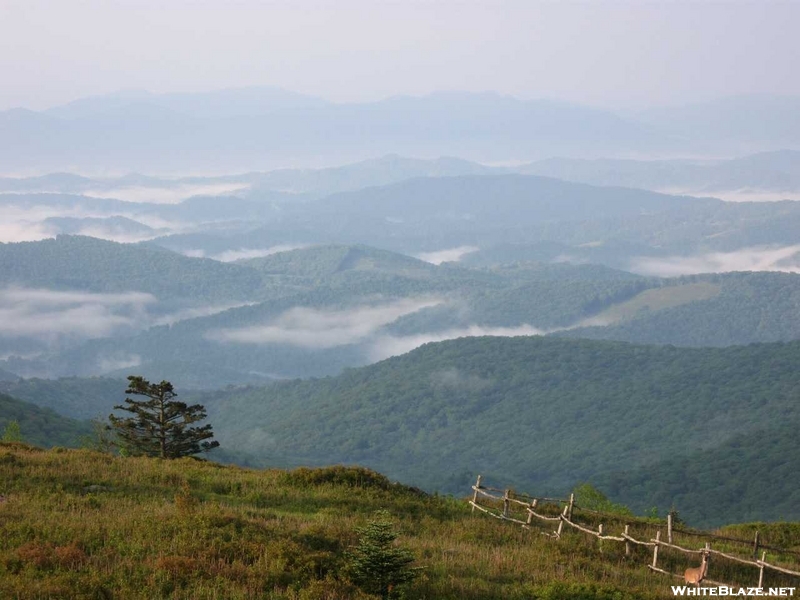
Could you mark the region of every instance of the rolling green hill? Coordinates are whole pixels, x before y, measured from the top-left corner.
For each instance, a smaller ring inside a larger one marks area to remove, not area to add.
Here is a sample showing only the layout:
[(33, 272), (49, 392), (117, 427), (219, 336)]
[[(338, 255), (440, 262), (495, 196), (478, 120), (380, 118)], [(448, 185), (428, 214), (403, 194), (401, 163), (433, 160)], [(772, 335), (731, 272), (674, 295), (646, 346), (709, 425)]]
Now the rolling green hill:
[(47, 379), (18, 379), (12, 382), (0, 382), (0, 392), (16, 398), (56, 412), (62, 415), (76, 419), (89, 419), (108, 416), (114, 404), (122, 403), (127, 383), (125, 379), (98, 378), (73, 378)]
[(276, 275), (283, 275), (301, 278), (306, 278), (312, 282), (349, 271), (358, 271), (362, 273), (377, 272), (414, 277), (431, 278), (439, 274), (441, 270), (429, 263), (400, 254), (362, 245), (320, 245), (311, 247), (272, 254), (268, 256), (246, 260), (238, 263), (258, 269), (263, 274)]
[[(259, 276), (278, 296), (256, 304), (229, 308), (206, 316), (201, 313), (170, 324), (152, 326), (139, 332), (90, 340), (61, 351), (46, 348), (41, 356), (28, 359), (9, 359), (8, 366), (28, 376), (104, 375), (123, 376), (129, 367), (174, 381), (179, 387), (214, 388), (233, 383), (256, 383), (277, 377), (333, 375), (345, 367), (362, 365), (387, 356), (383, 338), (446, 335), (452, 328), (533, 326), (542, 328), (566, 326), (613, 303), (628, 298), (656, 282), (611, 269), (587, 265), (518, 264), (503, 268), (467, 269), (450, 264), (434, 265), (411, 257), (364, 246), (322, 246), (283, 252), (235, 265)], [(344, 321), (352, 334), (330, 343), (314, 344), (315, 335), (298, 343), (298, 336), (311, 327), (319, 328), (321, 318), (326, 329), (334, 329)], [(219, 331), (257, 331), (267, 326), (278, 329), (274, 336), (249, 342), (220, 338)], [(388, 308), (390, 314), (399, 301), (409, 306), (392, 317), (381, 317), (381, 311)], [(111, 362), (109, 358), (120, 357), (121, 370), (97, 367)]]
[(753, 272), (698, 276), (665, 280), (660, 287), (648, 289), (627, 301), (610, 307), (594, 316), (591, 321), (605, 325), (574, 328), (557, 334), (577, 338), (606, 339), (652, 344), (670, 344), (684, 346), (726, 346), (759, 342), (787, 341), (800, 339), (800, 274)]
[(603, 231), (627, 227), (631, 218), (680, 214), (683, 218), (700, 210), (714, 210), (723, 203), (714, 199), (672, 196), (642, 190), (591, 186), (542, 177), (512, 174), (431, 178), (418, 178), (394, 184), (332, 195), (314, 202), (296, 206), (281, 227), (292, 227), (341, 241), (364, 243), (410, 253), (467, 245), (483, 248), (498, 244), (550, 240), (563, 241), (575, 245), (593, 241), (595, 237), (586, 239), (584, 232), (589, 222), (599, 221)]
[(59, 236), (55, 239), (0, 245), (0, 282), (9, 285), (65, 290), (78, 290), (96, 292), (144, 292), (172, 301), (183, 298), (190, 298), (211, 301), (244, 300), (256, 298), (262, 293), (263, 279), (252, 270), (237, 265), (225, 264), (207, 259), (190, 258), (176, 254), (139, 246), (120, 244), (83, 236)]
[[(614, 497), (633, 497), (630, 507), (642, 514), (654, 505), (663, 508), (679, 507), (680, 517), (690, 522), (720, 525), (725, 522), (725, 515), (734, 514), (745, 521), (762, 521), (766, 519), (784, 520), (798, 513), (796, 508), (800, 503), (800, 489), (786, 482), (794, 481), (800, 462), (800, 447), (796, 442), (799, 423), (792, 417), (782, 424), (773, 425), (735, 436), (720, 445), (666, 458), (653, 464), (628, 471), (623, 469), (596, 479), (596, 483)], [(753, 421), (762, 420), (754, 416)]]
[(79, 443), (80, 436), (91, 434), (91, 428), (88, 422), (65, 417), (47, 408), (43, 408), (27, 402), (22, 401), (0, 392), (0, 432), (4, 431), (9, 422), (14, 421), (18, 422), (23, 440), (29, 443), (45, 447), (62, 446), (69, 446), (76, 447)]
[[(406, 351), (422, 343), (464, 336), (541, 332), (563, 337), (601, 339), (685, 346), (719, 346), (800, 339), (800, 275), (774, 272), (703, 275), (664, 279), (639, 276), (600, 265), (523, 262), (469, 269), (452, 263), (435, 265), (407, 256), (362, 245), (347, 246), (333, 245), (298, 249), (228, 264), (187, 258), (160, 251), (169, 259), (189, 260), (202, 276), (206, 263), (213, 267), (202, 285), (211, 284), (216, 267), (233, 268), (232, 272), (262, 282), (254, 304), (230, 303), (205, 311), (208, 301), (195, 312), (155, 305), (141, 320), (134, 314), (123, 314), (132, 327), (114, 336), (73, 342), (63, 349), (37, 341), (30, 350), (21, 345), (27, 340), (0, 339), (0, 349), (10, 356), (1, 366), (28, 377), (93, 376), (125, 376), (132, 367), (157, 379), (168, 378), (181, 388), (212, 389), (231, 384), (256, 384), (277, 378), (331, 375)], [(343, 335), (324, 338), (338, 328)], [(99, 241), (115, 250), (123, 246)], [(144, 248), (129, 248), (135, 254)], [(186, 291), (197, 289), (187, 283)]]
[[(206, 403), (219, 438), (229, 450), (281, 464), (325, 464), (335, 461), (355, 462), (383, 470), (391, 476), (431, 489), (450, 491), (462, 490), (477, 473), (535, 492), (563, 492), (580, 481), (591, 481), (621, 470), (635, 472), (687, 456), (714, 451), (739, 438), (779, 426), (800, 425), (800, 409), (795, 401), (799, 380), (800, 342), (714, 349), (637, 346), (621, 343), (536, 337), (494, 338), (467, 338), (423, 346), (402, 356), (321, 380), (294, 381), (209, 396)], [(698, 523), (737, 520), (742, 515), (755, 519), (753, 508), (735, 499), (715, 500), (721, 481), (747, 477), (754, 489), (767, 483), (765, 463), (758, 470), (748, 463), (699, 481), (691, 499), (727, 507), (717, 514), (694, 513)], [(640, 487), (616, 486), (613, 500), (625, 503), (648, 503), (650, 496)], [(761, 519), (796, 518), (796, 511), (764, 504), (756, 511)], [(678, 510), (692, 511), (678, 504)]]

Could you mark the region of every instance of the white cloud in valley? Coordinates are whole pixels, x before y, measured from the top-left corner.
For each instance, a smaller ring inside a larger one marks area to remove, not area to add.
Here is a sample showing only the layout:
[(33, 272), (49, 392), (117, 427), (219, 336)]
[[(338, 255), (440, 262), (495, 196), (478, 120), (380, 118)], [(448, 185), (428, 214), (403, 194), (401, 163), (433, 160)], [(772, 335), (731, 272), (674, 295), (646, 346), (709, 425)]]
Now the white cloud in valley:
[[(151, 239), (160, 235), (183, 232), (190, 227), (186, 224), (166, 220), (155, 215), (128, 211), (121, 211), (92, 209), (79, 205), (58, 206), (57, 202), (26, 205), (22, 203), (15, 203), (5, 198), (0, 208), (3, 217), (0, 223), (0, 242), (11, 243), (42, 240), (55, 237), (63, 233), (88, 236), (123, 243), (135, 243)], [(77, 228), (64, 228), (57, 223), (46, 219), (67, 217), (73, 219), (95, 219), (76, 224)], [(127, 218), (136, 223), (129, 223), (132, 231), (125, 231), (125, 225), (103, 220), (114, 216)], [(137, 228), (137, 223), (154, 230), (150, 231), (144, 228)]]
[(183, 252), (185, 256), (197, 258), (209, 258), (223, 262), (233, 262), (239, 260), (265, 257), (275, 254), (305, 248), (309, 246), (306, 244), (280, 244), (264, 248), (247, 248), (233, 249), (214, 254), (209, 254), (201, 249), (190, 249)]
[(253, 344), (286, 344), (305, 348), (324, 349), (362, 342), (374, 334), (378, 329), (395, 321), (400, 317), (443, 303), (439, 298), (407, 298), (379, 304), (366, 304), (347, 309), (331, 310), (323, 310), (304, 307), (291, 308), (267, 323), (243, 328), (233, 328), (213, 330), (207, 333), (206, 338), (221, 342)]
[(42, 222), (48, 217), (61, 216), (77, 216), (75, 209), (59, 209), (48, 206), (21, 206), (4, 201), (1, 207), (2, 213), (2, 220), (0, 220), (0, 242), (9, 243), (35, 241), (54, 237), (59, 231), (51, 225)]
[(761, 246), (744, 248), (730, 252), (715, 252), (692, 256), (648, 257), (639, 257), (631, 261), (630, 270), (640, 274), (666, 277), (704, 273), (742, 271), (767, 271), (800, 272), (800, 245), (779, 247), (769, 247)]
[(465, 337), (493, 336), (502, 337), (509, 337), (541, 335), (549, 332), (526, 324), (514, 327), (492, 327), (473, 325), (466, 327), (406, 336), (395, 336), (387, 335), (378, 337), (371, 345), (369, 351), (369, 359), (376, 361), (406, 353), (429, 342), (437, 342)]
[(156, 298), (150, 294), (133, 292), (111, 294), (8, 287), (0, 291), (0, 337), (31, 337), (50, 340), (62, 335), (90, 338), (108, 336), (119, 330), (137, 327), (147, 319), (147, 306), (156, 303)]
[(159, 316), (153, 319), (150, 324), (155, 326), (164, 325), (171, 325), (180, 321), (214, 315), (235, 308), (252, 305), (252, 301), (242, 303), (231, 303), (198, 307), (191, 307), (179, 310)]
[(211, 184), (178, 184), (171, 186), (131, 186), (107, 188), (84, 191), (82, 195), (98, 198), (113, 198), (129, 202), (140, 203), (167, 204), (177, 204), (192, 196), (207, 195), (211, 196), (228, 194), (246, 190), (250, 186), (240, 183), (215, 183)]
[(447, 262), (457, 262), (464, 256), (470, 253), (478, 251), (479, 247), (465, 245), (452, 248), (429, 252), (417, 253), (415, 257), (421, 260), (437, 265)]
[(184, 320), (210, 316), (227, 310), (253, 304), (247, 302), (185, 307), (166, 313), (159, 309), (157, 298), (151, 294), (140, 292), (108, 293), (97, 293), (81, 291), (63, 291), (38, 288), (8, 287), (0, 290), (0, 338), (30, 338), (52, 343), (63, 336), (82, 339), (110, 337), (121, 332), (141, 331), (152, 326), (171, 325)]
[(4, 221), (0, 225), (0, 243), (11, 243), (35, 241), (55, 237), (55, 233), (52, 229), (41, 223), (23, 220), (13, 221)]
[(140, 366), (142, 363), (141, 356), (136, 354), (121, 353), (102, 357), (98, 360), (98, 368), (101, 373), (107, 373), (118, 370), (132, 368)]

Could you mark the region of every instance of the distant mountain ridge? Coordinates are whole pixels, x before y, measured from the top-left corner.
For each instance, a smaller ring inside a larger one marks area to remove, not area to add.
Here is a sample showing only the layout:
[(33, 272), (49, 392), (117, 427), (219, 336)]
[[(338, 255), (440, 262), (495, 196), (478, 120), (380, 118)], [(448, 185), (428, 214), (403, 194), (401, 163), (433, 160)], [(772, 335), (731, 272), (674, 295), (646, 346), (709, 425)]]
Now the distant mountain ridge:
[(712, 194), (716, 192), (741, 190), (754, 192), (763, 191), (787, 192), (800, 190), (800, 150), (776, 150), (727, 160), (697, 161), (684, 160), (660, 161), (614, 160), (607, 159), (585, 160), (552, 158), (520, 166), (516, 170), (525, 173), (548, 176), (566, 180), (606, 186), (621, 186), (657, 190), (681, 189), (698, 193)]
[(54, 239), (14, 244), (0, 244), (0, 280), (5, 285), (12, 285), (98, 292), (144, 292), (175, 300), (182, 298), (209, 299), (248, 299), (258, 294), (262, 284), (261, 277), (247, 269), (206, 259), (191, 258), (164, 251), (115, 243), (84, 236), (61, 235)]
[(307, 166), (362, 159), (394, 152), (419, 156), (457, 155), (476, 160), (515, 160), (564, 153), (569, 155), (635, 153), (668, 148), (671, 140), (607, 111), (546, 100), (526, 101), (494, 94), (442, 93), (417, 98), (396, 97), (365, 104), (332, 104), (283, 91), (231, 90), (207, 94), (114, 96), (84, 99), (41, 113), (13, 111), (0, 112), (0, 138), (7, 141), (0, 149), (0, 158), (7, 169), (74, 170), (102, 163), (105, 168), (165, 172), (193, 169), (253, 170), (290, 161)]
[(725, 97), (710, 101), (642, 110), (635, 114), (635, 120), (652, 127), (656, 130), (687, 139), (707, 141), (702, 144), (708, 148), (710, 142), (719, 145), (728, 144), (738, 155), (747, 145), (768, 143), (774, 148), (781, 148), (791, 144), (796, 146), (800, 132), (800, 123), (797, 118), (800, 113), (800, 96), (786, 96), (762, 94), (751, 94)]
[(45, 110), (45, 114), (59, 118), (70, 119), (90, 119), (99, 114), (116, 114), (123, 115), (132, 107), (150, 107), (154, 110), (160, 109), (169, 111), (177, 115), (184, 115), (199, 119), (208, 118), (230, 118), (262, 115), (281, 110), (303, 108), (318, 108), (331, 105), (323, 99), (269, 86), (259, 87), (233, 88), (207, 92), (187, 92), (156, 94), (141, 90), (124, 91), (112, 94), (83, 98)]
[(360, 160), (393, 152), (423, 157), (453, 155), (485, 162), (531, 160), (557, 156), (577, 158), (613, 157), (739, 154), (782, 147), (800, 149), (800, 129), (792, 125), (800, 109), (798, 98), (759, 97), (725, 98), (706, 104), (624, 114), (552, 100), (524, 100), (492, 93), (441, 92), (419, 97), (399, 96), (368, 103), (338, 104), (276, 88), (243, 88), (201, 93), (161, 94), (130, 92), (82, 99), (41, 112), (18, 109), (0, 112), (0, 159), (8, 170), (84, 170), (102, 162), (105, 169), (132, 169), (163, 173), (202, 169), (250, 171), (291, 163), (306, 167)]

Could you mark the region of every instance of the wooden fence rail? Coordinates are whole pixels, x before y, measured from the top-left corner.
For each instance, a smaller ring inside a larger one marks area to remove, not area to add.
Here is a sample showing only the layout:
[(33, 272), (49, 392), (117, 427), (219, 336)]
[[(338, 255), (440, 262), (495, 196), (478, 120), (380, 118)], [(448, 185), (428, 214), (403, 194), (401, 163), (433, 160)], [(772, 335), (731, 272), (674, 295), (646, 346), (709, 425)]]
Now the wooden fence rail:
[(685, 535), (701, 537), (741, 544), (753, 547), (753, 555), (756, 556), (759, 550), (767, 550), (793, 556), (800, 557), (800, 551), (792, 550), (764, 544), (760, 540), (760, 532), (756, 530), (753, 541), (740, 538), (736, 538), (714, 534), (710, 534), (687, 530), (680, 528), (674, 528), (674, 531)]
[[(657, 530), (655, 539), (645, 540), (636, 539), (629, 534), (629, 525), (625, 525), (624, 531), (619, 535), (606, 535), (603, 530), (603, 524), (599, 525), (597, 530), (577, 523), (572, 519), (573, 510), (580, 507), (575, 504), (574, 494), (568, 499), (541, 498), (524, 494), (531, 501), (524, 501), (512, 497), (509, 489), (490, 488), (481, 485), (481, 476), (472, 487), (474, 494), (469, 503), (472, 507), (495, 518), (519, 524), (529, 529), (533, 518), (548, 522), (559, 522), (558, 529), (549, 535), (555, 538), (561, 538), (564, 524), (601, 540), (617, 541), (625, 543), (626, 555), (630, 554), (630, 544), (654, 548), (652, 563), (648, 565), (651, 570), (681, 578), (683, 575), (674, 574), (658, 567), (659, 547), (668, 548), (691, 555), (715, 555), (737, 563), (759, 568), (759, 588), (763, 582), (764, 570), (768, 569), (792, 576), (800, 577), (800, 572), (766, 562), (766, 552), (762, 552), (761, 560), (751, 560), (713, 549), (708, 541), (702, 549), (685, 548), (673, 542), (673, 532), (738, 543), (744, 543), (755, 548), (754, 553), (759, 549), (768, 549), (782, 554), (797, 555), (794, 551), (761, 544), (757, 532), (754, 542), (710, 534), (706, 535), (673, 527), (672, 518), (668, 519), (668, 541), (661, 540), (661, 529)], [(540, 504), (565, 505), (558, 516), (549, 516), (536, 511)], [(511, 503), (524, 506), (527, 514), (527, 519), (523, 520), (511, 517), (509, 509)], [(477, 502), (480, 495), (502, 504), (502, 512), (497, 512)], [(619, 520), (618, 516), (596, 511), (590, 511), (580, 508), (585, 511)], [(706, 578), (704, 581), (716, 585), (727, 585)]]

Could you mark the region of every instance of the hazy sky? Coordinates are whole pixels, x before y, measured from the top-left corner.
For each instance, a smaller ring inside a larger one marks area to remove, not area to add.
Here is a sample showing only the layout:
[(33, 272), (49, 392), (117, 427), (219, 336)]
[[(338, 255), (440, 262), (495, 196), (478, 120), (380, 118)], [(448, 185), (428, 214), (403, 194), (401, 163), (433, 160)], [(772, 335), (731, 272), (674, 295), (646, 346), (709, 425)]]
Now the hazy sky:
[(603, 106), (630, 106), (684, 102), (742, 93), (800, 94), (800, 77), (795, 76), (800, 52), (800, 1), (770, 2), (763, 0), (744, 2), (601, 0), (587, 2), (403, 0), (398, 2), (342, 0), (331, 1), (181, 0), (0, 0), (0, 110), (16, 106), (40, 109), (80, 97), (128, 89), (145, 89), (153, 92), (194, 91), (269, 84), (338, 101), (372, 100), (400, 93), (417, 95), (439, 90), (491, 90), (523, 97), (550, 97)]

